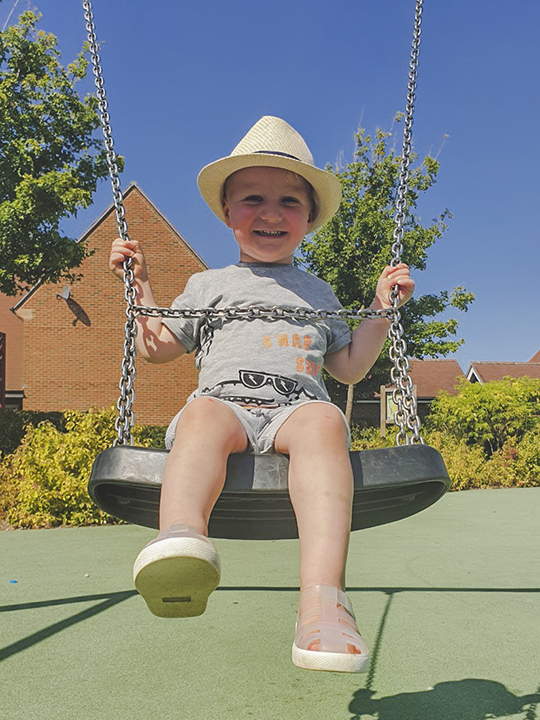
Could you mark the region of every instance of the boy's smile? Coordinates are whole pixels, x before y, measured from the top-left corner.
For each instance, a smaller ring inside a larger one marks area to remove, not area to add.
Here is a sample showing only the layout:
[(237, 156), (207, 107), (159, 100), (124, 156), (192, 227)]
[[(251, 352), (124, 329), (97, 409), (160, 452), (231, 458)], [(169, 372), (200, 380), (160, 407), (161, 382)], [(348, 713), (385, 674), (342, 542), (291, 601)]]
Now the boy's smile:
[(226, 224), (232, 229), (240, 248), (240, 260), (246, 262), (290, 264), (295, 250), (309, 230), (312, 219), (313, 210), (312, 189), (308, 182), (294, 173), (279, 168), (267, 167), (249, 167), (233, 173), (226, 181), (223, 205)]

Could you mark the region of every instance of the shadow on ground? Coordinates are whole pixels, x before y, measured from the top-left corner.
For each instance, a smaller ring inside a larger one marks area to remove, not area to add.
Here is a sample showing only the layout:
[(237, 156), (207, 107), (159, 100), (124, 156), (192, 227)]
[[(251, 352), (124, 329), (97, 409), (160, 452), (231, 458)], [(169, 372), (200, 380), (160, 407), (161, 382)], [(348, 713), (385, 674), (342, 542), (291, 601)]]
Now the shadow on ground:
[(0, 649), (0, 662), (43, 641), (56, 634), (78, 623), (86, 620), (137, 594), (135, 590), (86, 596), (82, 596), (14, 605), (0, 607), (0, 613), (24, 610), (30, 610), (61, 605), (67, 605), (99, 601), (103, 601), (72, 616), (42, 629), (12, 644)]
[[(540, 687), (537, 693), (520, 696), (515, 695), (501, 683), (485, 679), (468, 679), (439, 683), (427, 691), (405, 693), (379, 698), (374, 697), (376, 692), (373, 688), (378, 657), (382, 644), (386, 624), (394, 596), (405, 589), (399, 588), (384, 588), (387, 599), (386, 606), (381, 619), (373, 651), (370, 671), (367, 677), (366, 687), (356, 691), (348, 708), (351, 714), (350, 720), (360, 720), (371, 717), (380, 720), (483, 720), (490, 718), (503, 718), (523, 713), (524, 720), (540, 720), (538, 709), (540, 702)], [(0, 649), (0, 662), (49, 638), (53, 635), (106, 610), (136, 595), (135, 589), (121, 592), (89, 595), (0, 607), (0, 613), (38, 609), (58, 605), (68, 605), (91, 602), (96, 604), (5, 647)], [(297, 592), (298, 588), (254, 588), (222, 587), (219, 591), (244, 590), (288, 590)], [(354, 588), (359, 592), (366, 588)], [(416, 588), (423, 591), (427, 588)]]
[(503, 718), (523, 713), (525, 720), (537, 720), (540, 716), (537, 711), (540, 700), (540, 692), (530, 695), (516, 696), (500, 683), (484, 679), (466, 679), (458, 681), (439, 683), (429, 690), (421, 692), (402, 693), (377, 699), (374, 691), (366, 689), (356, 691), (348, 709), (352, 714), (351, 720), (357, 720), (368, 717), (375, 717), (379, 720), (483, 720), (489, 718)]

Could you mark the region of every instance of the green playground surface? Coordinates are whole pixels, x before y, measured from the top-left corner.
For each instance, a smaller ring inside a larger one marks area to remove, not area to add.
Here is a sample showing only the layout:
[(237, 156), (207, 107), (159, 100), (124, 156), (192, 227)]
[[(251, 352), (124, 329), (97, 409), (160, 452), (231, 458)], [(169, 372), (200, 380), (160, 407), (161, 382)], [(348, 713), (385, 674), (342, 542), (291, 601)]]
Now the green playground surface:
[(540, 718), (540, 488), (453, 492), (422, 514), (394, 523), (352, 534), (348, 568), (348, 588), (362, 633), (372, 650), (372, 668), (366, 676), (298, 670), (290, 660), (298, 592), (298, 542), (293, 540), (265, 541), (215, 540), (224, 566), (221, 587), (211, 596), (207, 612), (199, 618), (170, 620), (153, 617), (133, 588), (131, 568), (139, 549), (156, 533), (130, 525), (88, 528), (0, 532), (0, 720), (207, 720), (366, 720), (482, 720), (486, 718)]

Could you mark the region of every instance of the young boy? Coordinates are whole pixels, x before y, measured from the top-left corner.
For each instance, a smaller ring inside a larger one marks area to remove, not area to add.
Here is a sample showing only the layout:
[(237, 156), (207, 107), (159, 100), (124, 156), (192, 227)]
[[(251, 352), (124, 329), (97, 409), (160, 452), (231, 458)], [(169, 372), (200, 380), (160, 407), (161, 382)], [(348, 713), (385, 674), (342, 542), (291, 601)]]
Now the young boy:
[[(259, 453), (278, 452), (290, 455), (289, 490), (298, 525), (301, 553), (301, 591), (292, 662), (303, 668), (349, 672), (366, 672), (370, 654), (356, 627), (353, 611), (345, 591), (345, 570), (351, 519), (353, 479), (348, 450), (349, 432), (344, 415), (330, 400), (321, 377), (323, 365), (339, 382), (353, 384), (362, 379), (379, 356), (390, 323), (384, 318), (364, 320), (352, 334), (344, 321), (190, 319), (138, 317), (137, 352), (150, 362), (163, 363), (195, 349), (200, 385), (168, 428), (166, 443), (170, 450), (163, 479), (160, 513), (160, 535), (140, 552), (134, 567), (135, 585), (154, 614), (164, 617), (183, 617), (203, 614), (209, 595), (219, 584), (220, 566), (217, 550), (207, 537), (210, 513), (223, 487), (228, 454), (247, 451)], [(293, 254), (305, 235), (328, 221), (337, 210), (342, 196), (337, 177), (315, 167), (310, 151), (301, 136), (282, 119), (263, 116), (229, 155), (205, 167), (198, 176), (199, 189), (210, 207), (232, 230), (240, 251), (239, 264), (194, 275), (172, 306), (186, 308), (248, 306), (337, 309), (341, 306), (327, 283), (292, 266)], [(114, 241), (109, 266), (121, 278), (124, 258), (132, 257), (139, 305), (156, 306), (139, 243)], [(398, 286), (400, 305), (412, 297), (414, 284), (405, 264), (382, 271), (371, 308), (388, 308), (391, 286)]]

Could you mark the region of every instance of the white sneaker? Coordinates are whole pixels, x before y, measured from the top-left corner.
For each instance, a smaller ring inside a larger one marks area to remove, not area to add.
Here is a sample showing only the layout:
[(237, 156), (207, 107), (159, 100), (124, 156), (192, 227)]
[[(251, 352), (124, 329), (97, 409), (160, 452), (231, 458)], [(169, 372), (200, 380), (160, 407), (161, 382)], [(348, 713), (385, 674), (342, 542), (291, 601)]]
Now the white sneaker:
[(219, 584), (221, 572), (219, 556), (213, 543), (206, 537), (196, 532), (191, 526), (179, 525), (170, 528), (145, 546), (136, 559), (133, 570), (135, 587), (142, 596), (153, 614), (160, 617), (191, 617), (201, 615), (205, 611), (209, 596)]

